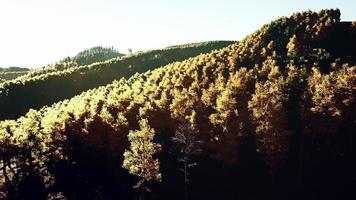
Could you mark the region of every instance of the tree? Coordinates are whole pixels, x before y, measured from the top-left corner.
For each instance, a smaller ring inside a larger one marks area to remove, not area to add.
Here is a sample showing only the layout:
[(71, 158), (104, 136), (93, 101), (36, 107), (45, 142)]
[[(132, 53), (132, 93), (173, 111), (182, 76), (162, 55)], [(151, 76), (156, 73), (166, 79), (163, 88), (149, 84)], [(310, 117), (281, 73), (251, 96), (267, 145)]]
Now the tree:
[(293, 35), (289, 40), (289, 41), (287, 45), (287, 55), (290, 56), (295, 56), (299, 55), (301, 51), (302, 51), (300, 41), (299, 43), (298, 39), (296, 35)]
[(312, 73), (309, 78), (307, 90), (304, 98), (307, 103), (306, 108), (305, 121), (309, 123), (305, 130), (309, 134), (316, 134), (328, 133), (330, 134), (335, 132), (344, 126), (351, 126), (354, 117), (355, 103), (355, 82), (356, 66), (350, 67), (346, 65), (339, 70), (326, 75), (322, 75), (319, 69), (315, 67), (312, 68)]
[(192, 157), (195, 155), (200, 154), (202, 150), (201, 150), (200, 146), (202, 142), (203, 141), (196, 140), (196, 139), (198, 132), (197, 128), (192, 123), (188, 121), (183, 123), (179, 125), (177, 130), (172, 140), (177, 146), (179, 155), (178, 160), (180, 162), (184, 164), (184, 165), (183, 169), (180, 169), (184, 174), (185, 196), (187, 200), (188, 198), (188, 187), (189, 181), (188, 176), (190, 175), (189, 170), (191, 168), (197, 165), (197, 163), (192, 161)]
[(258, 141), (257, 146), (257, 151), (261, 151), (265, 153), (267, 157), (267, 162), (271, 167), (276, 167), (284, 164), (286, 153), (288, 149), (288, 137), (289, 133), (286, 115), (285, 105), (289, 97), (285, 92), (286, 82), (282, 75), (278, 77), (275, 69), (269, 75), (270, 79), (265, 82), (260, 82), (256, 83), (256, 89), (254, 94), (248, 104), (249, 109), (252, 111), (252, 118), (256, 125), (256, 136)]
[(139, 123), (140, 130), (133, 131), (131, 130), (128, 135), (128, 139), (130, 143), (130, 149), (125, 151), (124, 156), (123, 168), (128, 169), (129, 173), (140, 177), (140, 179), (134, 187), (137, 188), (142, 187), (149, 191), (150, 190), (143, 185), (147, 181), (161, 181), (160, 164), (158, 160), (153, 158), (155, 154), (161, 151), (161, 145), (153, 142), (155, 134), (155, 130), (149, 126), (147, 119), (141, 119)]

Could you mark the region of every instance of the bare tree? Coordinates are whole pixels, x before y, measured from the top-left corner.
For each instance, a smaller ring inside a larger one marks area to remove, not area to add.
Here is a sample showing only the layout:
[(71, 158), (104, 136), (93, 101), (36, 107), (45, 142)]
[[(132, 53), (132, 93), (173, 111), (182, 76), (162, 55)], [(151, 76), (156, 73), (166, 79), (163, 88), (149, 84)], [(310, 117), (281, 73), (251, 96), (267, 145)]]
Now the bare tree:
[(189, 180), (188, 176), (190, 175), (189, 170), (191, 168), (198, 165), (197, 164), (197, 163), (193, 161), (193, 156), (200, 154), (202, 151), (200, 147), (202, 143), (202, 141), (197, 140), (196, 137), (197, 137), (198, 131), (194, 125), (189, 122), (184, 122), (178, 126), (178, 128), (173, 138), (172, 137), (172, 141), (176, 144), (178, 152), (178, 161), (179, 163), (183, 163), (183, 168), (179, 168), (184, 174), (185, 197), (185, 199), (188, 199), (188, 190)]

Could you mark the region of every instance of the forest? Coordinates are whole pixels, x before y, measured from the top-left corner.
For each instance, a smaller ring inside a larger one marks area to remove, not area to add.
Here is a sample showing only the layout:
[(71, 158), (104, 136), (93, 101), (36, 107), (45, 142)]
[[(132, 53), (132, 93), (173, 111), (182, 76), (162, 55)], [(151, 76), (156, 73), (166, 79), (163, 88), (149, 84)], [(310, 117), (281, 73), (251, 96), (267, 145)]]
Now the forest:
[(27, 68), (15, 67), (1, 68), (0, 66), (0, 85), (2, 81), (3, 82), (14, 79), (20, 76), (27, 74), (27, 73), (31, 70)]
[[(98, 55), (105, 55), (104, 58), (117, 53), (112, 53), (104, 48), (85, 50), (73, 58), (65, 59), (63, 61), (30, 72), (13, 80), (5, 82), (0, 84), (0, 119), (13, 119), (25, 114), (31, 109), (38, 109), (44, 106), (79, 95), (81, 92), (111, 83), (113, 81), (122, 77), (128, 77), (136, 73), (141, 73), (175, 61), (179, 61), (216, 49), (221, 48), (233, 43), (232, 41), (211, 41), (162, 49), (140, 52), (131, 55), (123, 56), (117, 56), (111, 59), (101, 62), (98, 56), (92, 56), (101, 49), (106, 50)], [(79, 66), (85, 60), (95, 62), (88, 65)]]
[(288, 17), (281, 17), (263, 26), (240, 41), (214, 41), (172, 46), (162, 49), (123, 55), (111, 49), (108, 54), (113, 56), (93, 55), (97, 49), (83, 51), (75, 58), (67, 58), (57, 63), (0, 84), (0, 197), (6, 199), (195, 199), (353, 199), (356, 195), (356, 22), (340, 21), (340, 9), (328, 9), (317, 12), (309, 11), (296, 13)]
[[(98, 46), (92, 48), (83, 50), (72, 57), (67, 57), (63, 59), (58, 61), (54, 64), (50, 64), (39, 69), (35, 70), (30, 70), (29, 68), (17, 67), (0, 68), (0, 83), (18, 78), (23, 80), (32, 77), (37, 76), (48, 73), (62, 71), (71, 67), (75, 67), (84, 65), (88, 65), (94, 63), (104, 61), (113, 58), (123, 56), (125, 55), (120, 53), (112, 47), (104, 47)], [(72, 64), (66, 64), (70, 62)]]

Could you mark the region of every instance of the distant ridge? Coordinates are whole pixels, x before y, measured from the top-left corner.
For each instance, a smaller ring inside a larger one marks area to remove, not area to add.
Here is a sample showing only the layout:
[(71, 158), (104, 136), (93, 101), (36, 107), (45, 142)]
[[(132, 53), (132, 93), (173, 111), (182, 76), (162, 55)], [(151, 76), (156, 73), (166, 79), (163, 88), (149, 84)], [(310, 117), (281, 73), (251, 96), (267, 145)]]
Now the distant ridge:
[(211, 42), (207, 42), (186, 46), (184, 45), (173, 48), (140, 52), (129, 55), (116, 57), (102, 62), (98, 62), (88, 65), (80, 66), (75, 62), (76, 58), (71, 59), (67, 62), (60, 62), (51, 66), (31, 71), (31, 72), (14, 80), (8, 81), (0, 84), (0, 119), (16, 118), (25, 113), (31, 108), (39, 108), (77, 95), (86, 90), (105, 85), (113, 81), (122, 77), (129, 77), (136, 73), (141, 73), (175, 61), (180, 61), (199, 54), (209, 52), (213, 50), (222, 48), (235, 42), (229, 41), (215, 41)]

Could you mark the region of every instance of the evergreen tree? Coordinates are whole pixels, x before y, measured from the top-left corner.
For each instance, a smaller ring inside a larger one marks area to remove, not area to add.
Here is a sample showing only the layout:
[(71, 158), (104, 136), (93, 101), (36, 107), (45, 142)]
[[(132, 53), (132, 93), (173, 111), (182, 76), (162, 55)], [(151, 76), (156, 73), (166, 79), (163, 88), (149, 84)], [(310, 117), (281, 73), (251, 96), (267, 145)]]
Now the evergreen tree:
[(130, 131), (128, 135), (128, 139), (130, 142), (130, 149), (126, 150), (124, 154), (125, 159), (123, 163), (123, 168), (127, 169), (130, 173), (139, 177), (140, 179), (134, 187), (145, 187), (144, 183), (148, 181), (161, 181), (161, 174), (159, 171), (160, 168), (158, 159), (154, 159), (153, 156), (161, 151), (161, 146), (153, 141), (155, 134), (154, 129), (149, 126), (147, 119), (143, 119), (139, 121), (140, 130), (134, 131)]

